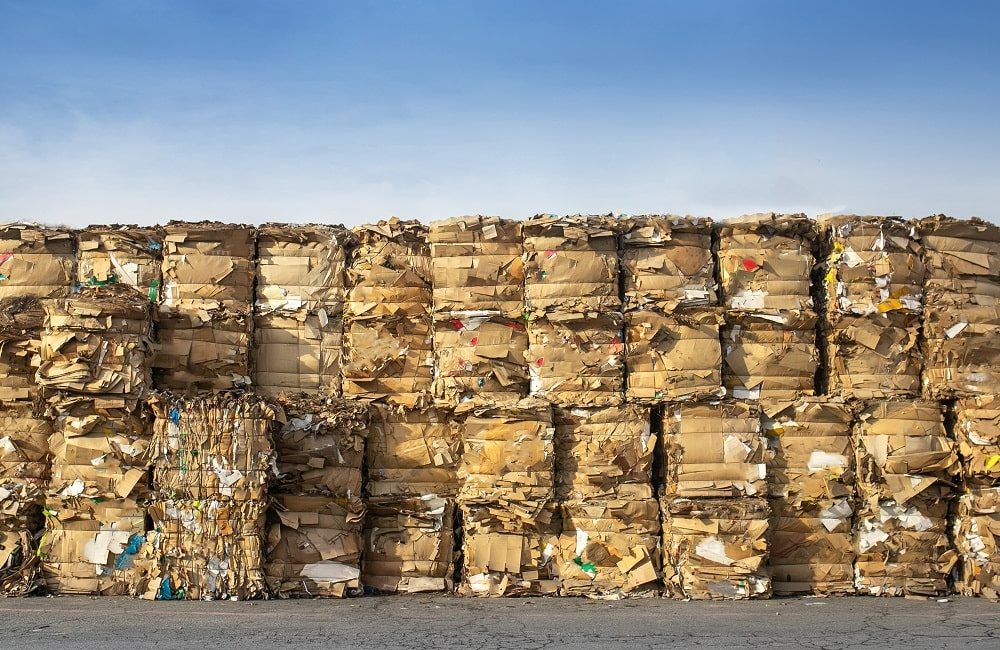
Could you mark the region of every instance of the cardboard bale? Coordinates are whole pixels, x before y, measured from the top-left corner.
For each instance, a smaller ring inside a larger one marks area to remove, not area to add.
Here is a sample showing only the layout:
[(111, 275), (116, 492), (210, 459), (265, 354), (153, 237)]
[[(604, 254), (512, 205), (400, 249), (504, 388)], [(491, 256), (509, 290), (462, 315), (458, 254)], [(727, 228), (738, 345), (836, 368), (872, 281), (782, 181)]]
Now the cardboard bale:
[(860, 399), (872, 399), (899, 396), (916, 396), (920, 394), (922, 361), (919, 346), (920, 314), (897, 311), (883, 314), (873, 314), (862, 316), (839, 316), (824, 338), (827, 348), (830, 393)]
[(354, 228), (353, 232), (358, 237), (358, 246), (354, 251), (347, 272), (348, 295), (346, 308), (356, 314), (369, 314), (375, 306), (396, 303), (417, 303), (425, 306), (429, 313), (432, 302), (432, 292), (431, 256), (428, 241), (428, 228), (416, 221), (404, 221), (394, 218), (389, 220)]
[(756, 406), (747, 403), (727, 401), (714, 401), (703, 403), (683, 403), (666, 405), (663, 416), (664, 448), (664, 495), (671, 497), (764, 497), (767, 492), (767, 479), (765, 459), (766, 443), (761, 431), (759, 411)]
[(667, 215), (645, 215), (625, 218), (621, 222), (621, 261), (624, 290), (624, 308), (626, 312), (636, 310), (652, 310), (667, 314), (696, 307), (713, 306), (717, 304), (717, 284), (715, 278), (715, 263), (712, 252), (712, 220), (707, 218)]
[(68, 229), (42, 227), (31, 223), (0, 223), (0, 300), (28, 297), (41, 298), (56, 298), (68, 296), (73, 287), (75, 272), (74, 234)]
[(161, 290), (161, 272), (164, 232), (161, 226), (144, 227), (133, 225), (94, 225), (76, 233), (78, 254), (77, 273), (76, 279), (79, 284), (87, 286), (102, 286), (110, 284), (125, 285), (154, 303), (159, 301)]
[(30, 401), (36, 398), (39, 392), (39, 388), (36, 382), (36, 375), (40, 360), (41, 334), (45, 316), (41, 301), (33, 297), (0, 299), (0, 403), (6, 404)]
[(12, 477), (0, 474), (0, 596), (23, 596), (37, 589), (41, 583), (38, 578), (39, 566), (37, 552), (37, 533), (42, 527), (43, 482), (37, 479)]
[(160, 393), (153, 395), (150, 402), (154, 415), (151, 455), (154, 472), (154, 485), (161, 498), (184, 499), (202, 499), (219, 495), (240, 501), (263, 499), (274, 459), (271, 437), (272, 424), (280, 416), (272, 405), (251, 393), (231, 392), (189, 397)]
[(464, 315), (435, 323), (434, 330), (435, 377), (433, 387), (436, 404), (444, 406), (457, 406), (462, 403), (489, 405), (513, 403), (526, 396), (530, 387), (526, 355), (528, 344), (528, 335), (523, 321), (512, 320), (502, 316), (479, 315), (475, 316)]
[(1000, 398), (992, 395), (958, 400), (954, 405), (955, 424), (954, 429), (962, 462), (962, 473), (968, 485), (1000, 485)]
[(364, 536), (362, 579), (364, 586), (382, 593), (410, 593), (451, 591), (453, 587), (454, 524), (455, 501), (429, 495), (422, 498), (409, 498), (370, 502)]
[(961, 557), (961, 576), (955, 589), (966, 596), (982, 596), (995, 601), (1000, 600), (1000, 487), (976, 487), (960, 496), (957, 515), (953, 525), (954, 540)]
[(268, 518), (266, 575), (271, 591), (279, 597), (342, 597), (356, 594), (360, 586), (361, 539), (365, 508), (359, 496), (341, 497), (325, 495), (282, 495), (274, 496)]
[(576, 215), (563, 217), (552, 215), (538, 215), (523, 223), (524, 244), (525, 310), (537, 314), (555, 312), (590, 312), (621, 311), (618, 280), (617, 221), (610, 215)]
[(154, 553), (158, 565), (150, 577), (143, 598), (163, 600), (242, 600), (266, 597), (267, 589), (263, 567), (263, 538), (265, 502), (255, 500), (235, 500), (228, 497), (213, 496), (205, 499), (174, 499), (158, 498), (151, 503), (148, 510), (155, 530), (151, 535)]
[(558, 551), (561, 528), (559, 507), (551, 502), (523, 503), (510, 502), (506, 503), (461, 503), (463, 532), (462, 579), (459, 589), (461, 595), (487, 597), (555, 595), (559, 587)]
[(660, 502), (663, 520), (663, 570), (666, 593), (673, 598), (701, 600), (723, 600), (768, 598), (771, 594), (771, 582), (766, 567), (768, 552), (767, 534), (770, 511), (767, 501), (762, 498), (714, 499), (662, 498)]
[(518, 319), (524, 312), (524, 263), (522, 259), (522, 223), (513, 220), (477, 215), (453, 218), (431, 224), (429, 235), (432, 258), (434, 311), (437, 316), (489, 313)]
[(254, 315), (254, 342), (253, 385), (255, 391), (262, 395), (277, 396), (283, 393), (296, 393), (303, 392), (332, 397), (340, 395), (343, 322), (340, 317), (331, 317), (321, 308), (315, 314), (301, 310), (292, 314), (277, 312)]
[(754, 315), (729, 314), (721, 335), (724, 359), (723, 368), (723, 382), (729, 394), (738, 399), (782, 400), (814, 394), (816, 373), (820, 363), (816, 344), (815, 315), (810, 313), (780, 322), (759, 318)]
[(396, 408), (375, 404), (367, 447), (368, 494), (377, 499), (397, 497), (454, 497), (459, 487), (457, 472), (462, 452), (462, 428), (448, 410), (432, 408), (421, 411)]
[(769, 535), (769, 569), (774, 593), (778, 595), (849, 595), (855, 593), (854, 578), (855, 549), (852, 531), (854, 510), (851, 497), (843, 497), (823, 502), (798, 503), (786, 498), (773, 498), (769, 501), (772, 512)]
[(250, 226), (206, 221), (195, 223), (172, 221), (165, 226), (163, 265), (162, 270), (164, 288), (162, 305), (170, 309), (194, 306), (208, 311), (224, 307), (236, 312), (249, 312), (253, 299), (255, 240), (255, 229)]
[(226, 390), (249, 386), (251, 372), (249, 351), (253, 321), (250, 315), (225, 309), (204, 310), (199, 308), (174, 310), (161, 307), (158, 318), (159, 348), (153, 362), (155, 386), (160, 389), (193, 393), (201, 391)]
[(724, 396), (721, 373), (722, 355), (719, 330), (721, 320), (718, 314), (705, 310), (689, 310), (671, 315), (664, 315), (651, 311), (634, 311), (625, 314), (627, 386), (626, 399), (631, 402), (656, 403), (665, 400), (691, 400), (716, 398)]
[(529, 347), (527, 355), (530, 378), (530, 393), (556, 404), (566, 406), (609, 406), (623, 402), (625, 348), (622, 335), (623, 315), (612, 312), (597, 314), (551, 314), (528, 322)]
[(346, 296), (346, 280), (345, 273), (348, 251), (358, 243), (355, 234), (341, 226), (266, 223), (257, 229), (257, 263), (256, 310), (262, 314), (277, 311), (292, 314), (303, 312), (312, 314), (323, 308), (329, 315), (339, 315)]
[(561, 504), (562, 532), (559, 539), (559, 562), (560, 594), (612, 599), (634, 596), (658, 596), (661, 560), (659, 509), (656, 498), (637, 499), (622, 499), (574, 501)]
[(640, 500), (652, 498), (652, 461), (656, 439), (650, 428), (650, 409), (635, 404), (617, 407), (595, 408), (556, 408), (554, 412), (555, 432), (556, 496), (561, 499), (572, 499), (577, 501), (614, 498)]
[(28, 402), (6, 404), (0, 408), (0, 479), (20, 479), (43, 482), (49, 479), (49, 450), (48, 439), (52, 432), (51, 424), (46, 418), (35, 415), (34, 406)]

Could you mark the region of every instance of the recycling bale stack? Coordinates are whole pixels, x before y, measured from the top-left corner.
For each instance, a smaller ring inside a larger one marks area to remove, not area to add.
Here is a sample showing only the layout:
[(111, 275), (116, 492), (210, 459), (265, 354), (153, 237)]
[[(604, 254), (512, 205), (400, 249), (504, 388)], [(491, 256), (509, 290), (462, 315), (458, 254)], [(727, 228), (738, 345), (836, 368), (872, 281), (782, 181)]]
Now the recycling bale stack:
[(767, 500), (768, 487), (765, 460), (766, 443), (762, 433), (758, 407), (752, 402), (730, 401), (698, 402), (665, 405), (663, 417), (664, 462), (660, 503), (663, 521), (664, 584), (670, 597), (689, 599), (741, 599), (770, 597), (771, 583), (766, 566), (768, 555), (768, 525), (771, 512)]
[(888, 596), (904, 595), (935, 596), (948, 594), (948, 577), (958, 558), (948, 538), (949, 507), (956, 496), (954, 486), (959, 474), (960, 465), (954, 441), (946, 433), (942, 406), (936, 402), (916, 400), (882, 400), (860, 410), (855, 426), (855, 442), (860, 502), (855, 533), (857, 557), (855, 565), (856, 587), (863, 593)]
[(356, 240), (354, 234), (341, 226), (266, 224), (257, 229), (257, 281), (254, 317), (254, 357), (253, 382), (255, 390), (262, 395), (276, 396), (284, 392), (293, 393), (303, 392), (331, 396), (340, 395), (340, 372), (343, 329), (342, 311), (346, 295), (345, 274), (347, 255)]
[(771, 511), (769, 563), (774, 593), (780, 595), (838, 595), (854, 593), (854, 567), (853, 518), (855, 507), (855, 479), (852, 431), (853, 416), (851, 407), (840, 398), (806, 397), (798, 400), (764, 405), (763, 428), (768, 441), (767, 470)]
[(153, 303), (159, 303), (162, 280), (161, 272), (164, 232), (161, 226), (142, 227), (134, 225), (116, 225), (108, 226), (96, 225), (77, 232), (78, 258), (76, 280), (80, 286), (104, 286), (110, 284), (118, 284), (130, 287)]
[(814, 394), (815, 376), (819, 363), (816, 341), (817, 316), (815, 311), (810, 278), (813, 266), (813, 246), (816, 239), (815, 223), (802, 214), (781, 215), (771, 213), (753, 215), (724, 222), (719, 228), (718, 258), (723, 306), (726, 312), (726, 323), (722, 336), (724, 361), (723, 380), (730, 395), (738, 399), (790, 399)]
[(657, 403), (664, 400), (708, 399), (722, 397), (720, 327), (714, 259), (712, 252), (712, 223), (710, 219), (667, 215), (628, 217), (621, 222), (621, 259), (624, 295), (627, 382), (626, 399), (634, 403)]
[(42, 388), (53, 431), (48, 444), (53, 460), (46, 501), (46, 529), (39, 549), (47, 589), (54, 594), (135, 595), (144, 593), (152, 564), (145, 536), (145, 506), (150, 490), (148, 466), (150, 439), (149, 422), (142, 404), (151, 386), (152, 333), (153, 322), (149, 298), (126, 285), (111, 284), (103, 287), (87, 287), (67, 298), (48, 301), (37, 381)]
[(213, 222), (188, 223), (173, 221), (165, 227), (163, 266), (163, 295), (159, 310), (158, 325), (160, 348), (154, 363), (156, 388), (189, 393), (247, 387), (250, 382), (250, 347), (252, 324), (251, 305), (253, 301), (255, 234), (253, 227)]
[(920, 395), (922, 358), (919, 342), (923, 304), (924, 265), (914, 226), (899, 218), (848, 215), (824, 217), (820, 222), (827, 250), (824, 281), (825, 291), (825, 317), (822, 327), (828, 373), (829, 393), (847, 398), (876, 399), (891, 397), (916, 397)]

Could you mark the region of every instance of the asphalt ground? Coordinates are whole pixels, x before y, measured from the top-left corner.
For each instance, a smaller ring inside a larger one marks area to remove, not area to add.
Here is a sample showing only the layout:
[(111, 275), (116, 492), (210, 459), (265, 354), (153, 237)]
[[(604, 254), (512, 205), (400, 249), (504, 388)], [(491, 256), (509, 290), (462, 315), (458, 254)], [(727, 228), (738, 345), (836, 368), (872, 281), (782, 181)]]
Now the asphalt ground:
[(818, 599), (806, 598), (742, 602), (682, 602), (659, 599), (601, 601), (573, 598), (484, 599), (437, 596), (370, 597), (344, 600), (311, 600), (239, 602), (155, 602), (116, 598), (79, 597), (0, 599), (0, 621), (4, 621), (1, 648), (98, 648), (102, 650), (157, 648), (399, 648), (403, 649), (500, 648), (581, 648), (606, 650), (613, 647), (645, 648), (811, 648), (833, 650), (868, 647), (918, 649), (957, 648), (1000, 649), (1000, 604), (978, 599), (919, 600), (863, 597)]

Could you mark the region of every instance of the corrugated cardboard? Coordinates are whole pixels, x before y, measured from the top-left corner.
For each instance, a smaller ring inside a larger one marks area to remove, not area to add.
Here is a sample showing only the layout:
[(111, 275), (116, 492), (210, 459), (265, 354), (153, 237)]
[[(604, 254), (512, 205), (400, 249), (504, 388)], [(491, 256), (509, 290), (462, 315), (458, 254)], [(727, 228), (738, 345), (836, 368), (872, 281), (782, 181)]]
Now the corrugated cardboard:
[(0, 407), (0, 479), (20, 479), (43, 482), (48, 480), (49, 472), (49, 452), (48, 439), (52, 432), (51, 424), (47, 419), (35, 415), (33, 404), (26, 402), (19, 402)]
[(922, 358), (919, 347), (920, 315), (915, 313), (892, 312), (862, 316), (839, 316), (833, 329), (826, 331), (824, 338), (827, 346), (829, 389), (832, 394), (863, 399), (872, 399), (896, 396), (916, 396), (920, 394)]
[(489, 405), (514, 403), (528, 394), (529, 380), (526, 356), (528, 337), (524, 322), (500, 316), (463, 316), (436, 322), (434, 328), (435, 378), (433, 383), (435, 400), (439, 405), (454, 406), (464, 403), (472, 405)]
[(259, 313), (278, 311), (292, 313), (303, 311), (311, 313), (323, 308), (330, 316), (339, 314), (346, 295), (345, 271), (348, 251), (357, 244), (357, 235), (341, 226), (315, 225), (301, 225), (269, 223), (257, 228), (257, 267), (256, 308)]
[(54, 298), (67, 296), (72, 289), (75, 276), (74, 235), (70, 230), (42, 227), (34, 224), (16, 223), (2, 223), (0, 227), (0, 300), (21, 297)]
[(750, 314), (729, 314), (721, 335), (724, 359), (723, 370), (723, 382), (729, 394), (738, 399), (784, 400), (814, 394), (815, 377), (820, 364), (816, 344), (815, 315), (810, 313), (781, 322), (776, 322)]
[(596, 408), (554, 408), (556, 476), (556, 497), (563, 499), (585, 500), (618, 498), (636, 500), (649, 499), (653, 496), (651, 478), (653, 453), (656, 439), (650, 428), (650, 410), (637, 404), (618, 407)]
[(41, 504), (43, 500), (43, 485), (41, 480), (0, 475), (0, 596), (21, 596), (30, 593), (39, 587), (38, 573), (39, 567), (36, 537), (42, 526)]
[(667, 314), (694, 307), (703, 307), (717, 304), (717, 286), (715, 278), (715, 263), (712, 253), (712, 220), (707, 218), (667, 215), (646, 215), (625, 218), (620, 221), (621, 239), (621, 261), (626, 311), (645, 309), (656, 310)]
[(356, 594), (360, 586), (361, 533), (365, 515), (364, 503), (357, 497), (348, 498), (319, 495), (275, 495), (269, 515), (266, 574), (271, 591), (279, 597), (340, 597)]
[(161, 290), (161, 270), (164, 232), (161, 226), (142, 227), (133, 225), (89, 226), (76, 233), (78, 253), (77, 273), (76, 280), (80, 285), (101, 286), (109, 284), (119, 284), (127, 286), (154, 303), (159, 301)]
[(39, 357), (41, 332), (44, 320), (44, 311), (40, 300), (32, 297), (0, 299), (0, 403), (15, 403), (34, 400), (39, 391), (35, 378), (40, 361)]
[(690, 310), (670, 315), (664, 315), (651, 311), (627, 312), (625, 316), (627, 383), (626, 397), (630, 402), (655, 403), (665, 400), (707, 399), (724, 395), (721, 372), (722, 354), (719, 331), (721, 319), (718, 314), (705, 310)]
[(307, 392), (319, 395), (336, 396), (340, 394), (343, 333), (342, 318), (329, 316), (323, 308), (313, 313), (300, 310), (291, 315), (286, 311), (254, 315), (254, 348), (253, 381), (254, 390), (262, 395), (275, 396), (285, 393)]
[(770, 578), (765, 566), (768, 555), (767, 533), (770, 510), (766, 500), (761, 498), (719, 499), (664, 498), (660, 501), (663, 519), (663, 569), (666, 592), (670, 597), (699, 600), (717, 600), (767, 598), (771, 592)]
[(685, 403), (666, 405), (663, 417), (664, 447), (664, 495), (672, 497), (743, 497), (764, 496), (767, 491), (765, 456), (766, 442), (761, 432), (759, 414), (756, 407), (747, 403), (718, 401), (696, 404)]
[(454, 569), (453, 562), (455, 501), (433, 496), (370, 503), (365, 529), (362, 574), (362, 581), (365, 586), (382, 593), (410, 593), (452, 591)]
[(1000, 600), (1000, 487), (981, 487), (972, 489), (960, 497), (957, 516), (954, 522), (953, 534), (956, 546), (961, 556), (961, 577), (955, 588), (966, 596), (983, 596), (995, 601)]
[(617, 220), (609, 215), (576, 215), (563, 217), (552, 215), (537, 215), (523, 223), (524, 245), (525, 309), (533, 313), (564, 312), (619, 311), (621, 307), (618, 281)]
[(528, 322), (529, 347), (527, 357), (530, 376), (531, 395), (543, 398), (555, 404), (566, 406), (604, 406), (620, 404), (623, 399), (625, 348), (622, 335), (623, 319), (619, 313), (606, 312), (599, 314), (554, 313)]
[(221, 309), (208, 311), (201, 309), (186, 311), (160, 308), (158, 319), (159, 349), (154, 360), (154, 381), (157, 388), (181, 392), (194, 393), (201, 391), (225, 390), (249, 386), (251, 372), (249, 351), (253, 321), (250, 315)]
[(520, 222), (478, 215), (453, 218), (431, 224), (429, 236), (432, 256), (434, 311), (438, 316), (453, 315), (460, 317), (465, 313), (487, 312), (518, 319), (524, 311), (524, 263), (521, 258), (523, 241)]
[(560, 595), (581, 595), (598, 598), (613, 599), (631, 596), (658, 596), (660, 589), (658, 584), (661, 563), (659, 509), (657, 499), (648, 498), (641, 500), (627, 500), (623, 499), (576, 501), (562, 503), (562, 533), (559, 539), (559, 559)]
[(855, 593), (854, 568), (855, 548), (852, 535), (853, 507), (851, 498), (844, 497), (824, 502), (810, 502), (805, 504), (783, 498), (769, 499), (772, 514), (769, 525), (769, 569), (774, 593), (778, 595), (849, 595)]
[(374, 498), (397, 497), (456, 496), (458, 489), (457, 470), (462, 451), (462, 428), (449, 410), (431, 408), (423, 411), (417, 411), (375, 404), (367, 447), (368, 493)]
[(955, 421), (954, 430), (962, 460), (962, 472), (967, 484), (988, 485), (1000, 485), (1000, 397), (992, 395), (958, 400), (954, 406)]
[(164, 251), (162, 272), (164, 285), (163, 306), (170, 308), (181, 308), (192, 305), (208, 310), (226, 307), (233, 311), (249, 312), (253, 299), (255, 240), (255, 230), (249, 226), (206, 221), (195, 223), (172, 221), (164, 228)]
[(432, 299), (431, 258), (428, 240), (428, 228), (416, 221), (404, 221), (394, 218), (377, 224), (358, 226), (353, 231), (360, 241), (347, 270), (348, 294), (348, 304), (345, 308), (356, 314), (368, 314), (374, 306), (387, 303), (418, 303), (426, 306), (429, 312)]

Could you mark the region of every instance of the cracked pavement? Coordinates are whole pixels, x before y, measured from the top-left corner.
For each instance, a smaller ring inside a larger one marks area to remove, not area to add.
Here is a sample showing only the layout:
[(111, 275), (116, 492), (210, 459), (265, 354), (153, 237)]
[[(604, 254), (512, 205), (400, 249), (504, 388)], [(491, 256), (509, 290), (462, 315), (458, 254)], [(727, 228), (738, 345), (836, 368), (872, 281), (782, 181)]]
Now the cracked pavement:
[(433, 649), (468, 648), (581, 648), (605, 650), (618, 645), (637, 650), (656, 648), (718, 648), (753, 647), (846, 650), (874, 645), (911, 650), (927, 648), (1000, 648), (1000, 605), (981, 599), (952, 598), (947, 602), (867, 597), (781, 599), (745, 602), (682, 602), (654, 598), (608, 602), (573, 598), (471, 599), (441, 595), (356, 598), (352, 599), (238, 602), (154, 602), (115, 598), (83, 597), (0, 599), (0, 611), (6, 632), (0, 647), (130, 649), (154, 644), (173, 648), (238, 647), (380, 647)]

